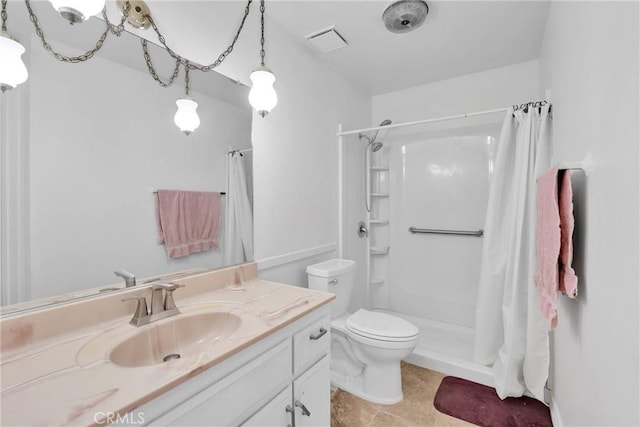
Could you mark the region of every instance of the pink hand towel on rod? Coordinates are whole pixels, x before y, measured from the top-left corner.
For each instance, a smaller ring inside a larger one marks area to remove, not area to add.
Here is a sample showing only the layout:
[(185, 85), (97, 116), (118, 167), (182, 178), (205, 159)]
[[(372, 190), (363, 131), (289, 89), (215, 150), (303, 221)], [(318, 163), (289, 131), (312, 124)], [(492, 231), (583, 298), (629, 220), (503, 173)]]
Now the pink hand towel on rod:
[(164, 243), (169, 257), (173, 258), (182, 257), (197, 252), (208, 250), (219, 246), (218, 236), (220, 221), (220, 193), (173, 190), (157, 190), (156, 207), (159, 236), (159, 241)]
[(572, 239), (574, 227), (573, 204), (573, 195), (570, 171), (564, 170), (560, 172), (559, 210), (561, 233), (560, 261), (559, 282), (559, 290), (563, 292), (570, 298), (576, 298), (578, 291), (578, 279), (571, 265), (573, 258), (573, 244)]
[(558, 168), (554, 167), (543, 174), (538, 180), (538, 186), (536, 202), (537, 217), (536, 228), (536, 249), (537, 269), (534, 277), (534, 281), (540, 298), (539, 303), (543, 316), (549, 323), (550, 329), (556, 328), (557, 322), (558, 260), (560, 250), (560, 219), (558, 203), (558, 189), (557, 182)]

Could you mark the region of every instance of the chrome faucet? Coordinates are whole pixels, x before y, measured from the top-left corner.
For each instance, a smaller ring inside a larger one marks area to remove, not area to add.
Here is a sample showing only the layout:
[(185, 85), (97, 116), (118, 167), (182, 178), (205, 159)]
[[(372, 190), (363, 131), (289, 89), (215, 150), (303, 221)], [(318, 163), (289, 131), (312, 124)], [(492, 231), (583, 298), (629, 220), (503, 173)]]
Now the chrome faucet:
[(138, 304), (130, 324), (139, 327), (158, 320), (173, 316), (180, 313), (179, 309), (176, 307), (172, 292), (185, 285), (170, 283), (158, 283), (151, 286), (151, 308), (150, 313), (147, 307), (146, 298), (143, 296), (133, 296), (122, 299), (123, 302), (131, 300), (137, 300)]
[(136, 285), (136, 282), (135, 275), (125, 270), (117, 270), (113, 272), (115, 275), (124, 279), (126, 287), (132, 287)]

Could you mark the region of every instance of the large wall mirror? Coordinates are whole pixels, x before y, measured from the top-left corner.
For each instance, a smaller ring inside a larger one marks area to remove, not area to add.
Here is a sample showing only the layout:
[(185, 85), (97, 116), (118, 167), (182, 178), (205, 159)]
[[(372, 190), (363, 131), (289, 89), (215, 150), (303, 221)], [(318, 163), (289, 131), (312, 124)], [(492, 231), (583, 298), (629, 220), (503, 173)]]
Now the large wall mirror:
[[(124, 282), (113, 273), (122, 268), (134, 273), (140, 282), (145, 278), (194, 269), (213, 269), (253, 259), (251, 253), (239, 258), (225, 252), (228, 235), (228, 195), (222, 197), (219, 248), (179, 258), (169, 258), (164, 246), (159, 242), (155, 209), (155, 189), (229, 192), (230, 151), (242, 150), (248, 187), (252, 181), (251, 129), (252, 113), (247, 100), (248, 88), (215, 72), (191, 72), (190, 96), (197, 100), (201, 126), (187, 137), (174, 125), (175, 101), (184, 95), (184, 75), (180, 75), (172, 87), (164, 89), (149, 75), (138, 36), (127, 33), (118, 38), (111, 35), (94, 59), (78, 64), (61, 63), (43, 48), (22, 5), (10, 1), (10, 30), (27, 49), (23, 57), (30, 72), (27, 82), (4, 94), (1, 98), (3, 207), (2, 212), (2, 312), (59, 301), (124, 286)], [(73, 56), (90, 49), (104, 27), (103, 21), (93, 18), (72, 28), (54, 11), (49, 2), (33, 2), (38, 18), (53, 47)], [(161, 78), (168, 80), (175, 64), (162, 48), (149, 44), (151, 56)]]

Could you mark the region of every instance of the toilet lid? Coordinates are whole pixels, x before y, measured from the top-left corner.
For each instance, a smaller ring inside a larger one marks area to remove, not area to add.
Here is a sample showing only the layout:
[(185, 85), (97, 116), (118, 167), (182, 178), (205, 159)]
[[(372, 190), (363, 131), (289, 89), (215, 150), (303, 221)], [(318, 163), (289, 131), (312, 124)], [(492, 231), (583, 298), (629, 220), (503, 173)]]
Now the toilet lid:
[(390, 340), (396, 339), (411, 339), (416, 337), (420, 330), (413, 324), (397, 317), (388, 314), (361, 309), (347, 318), (346, 323), (347, 329), (360, 335)]

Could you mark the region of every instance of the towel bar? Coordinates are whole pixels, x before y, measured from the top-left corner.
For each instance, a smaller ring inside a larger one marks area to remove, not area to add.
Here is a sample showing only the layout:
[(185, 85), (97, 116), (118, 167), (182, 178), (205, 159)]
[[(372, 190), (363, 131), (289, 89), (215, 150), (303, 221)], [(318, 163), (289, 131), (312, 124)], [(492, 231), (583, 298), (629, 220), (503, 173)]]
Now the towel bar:
[(415, 233), (424, 234), (430, 234), (453, 235), (463, 235), (468, 236), (483, 237), (484, 231), (483, 229), (477, 230), (468, 231), (464, 230), (455, 230), (433, 229), (427, 229), (417, 228), (411, 225), (408, 229), (410, 233), (417, 234)]
[[(156, 189), (152, 190), (151, 189), (151, 194), (155, 194), (153, 195), (157, 194), (158, 190), (154, 190)], [(219, 194), (223, 196), (227, 194), (226, 192), (219, 192)]]

